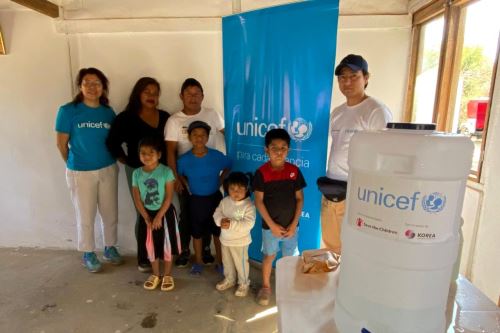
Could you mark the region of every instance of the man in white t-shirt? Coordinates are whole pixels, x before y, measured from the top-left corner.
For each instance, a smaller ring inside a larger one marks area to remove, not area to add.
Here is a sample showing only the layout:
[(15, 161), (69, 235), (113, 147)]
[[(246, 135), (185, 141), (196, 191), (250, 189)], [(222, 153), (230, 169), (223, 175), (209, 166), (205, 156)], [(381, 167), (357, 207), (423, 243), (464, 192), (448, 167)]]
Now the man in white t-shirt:
[[(190, 150), (192, 146), (188, 138), (187, 128), (194, 121), (202, 121), (206, 123), (211, 127), (211, 131), (207, 145), (209, 147), (216, 148), (216, 130), (224, 134), (224, 123), (221, 115), (212, 109), (205, 108), (201, 106), (204, 96), (203, 89), (199, 81), (193, 78), (189, 78), (184, 81), (181, 88), (180, 97), (183, 103), (183, 109), (173, 114), (168, 120), (165, 127), (165, 139), (167, 147), (167, 162), (170, 168), (173, 170), (176, 177), (175, 189), (178, 193), (181, 208), (179, 228), (181, 240), (182, 252), (175, 261), (176, 266), (181, 267), (185, 267), (188, 263), (190, 254), (189, 250), (189, 246), (191, 235), (189, 224), (189, 219), (187, 215), (186, 202), (187, 191), (183, 187), (177, 176), (177, 160), (179, 156)], [(210, 252), (210, 236), (203, 243), (204, 250), (203, 257), (204, 264), (214, 263), (214, 259)]]
[(341, 243), (340, 239), (341, 225), (343, 219), (345, 207), (345, 190), (349, 169), (347, 162), (349, 144), (352, 137), (356, 132), (366, 130), (377, 130), (385, 128), (388, 122), (392, 121), (392, 115), (389, 109), (381, 102), (365, 93), (369, 78), (368, 65), (365, 59), (361, 55), (348, 54), (339, 64), (335, 70), (340, 90), (346, 98), (346, 102), (335, 108), (330, 115), (330, 133), (332, 140), (327, 171), (327, 176), (336, 187), (332, 195), (325, 194), (322, 198), (321, 220), (322, 230), (322, 238), (324, 245), (341, 254)]

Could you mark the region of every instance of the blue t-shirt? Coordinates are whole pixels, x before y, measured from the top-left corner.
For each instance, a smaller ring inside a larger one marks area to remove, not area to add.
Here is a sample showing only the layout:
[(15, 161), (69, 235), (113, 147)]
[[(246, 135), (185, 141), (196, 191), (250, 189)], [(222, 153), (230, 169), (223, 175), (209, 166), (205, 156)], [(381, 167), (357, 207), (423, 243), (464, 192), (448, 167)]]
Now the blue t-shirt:
[(139, 188), (141, 199), (142, 202), (147, 209), (155, 211), (160, 209), (165, 199), (165, 187), (166, 183), (174, 181), (175, 177), (171, 169), (165, 165), (159, 164), (153, 171), (149, 172), (143, 170), (142, 167), (135, 169), (132, 176), (132, 186)]
[(218, 150), (208, 148), (207, 154), (202, 157), (196, 157), (191, 150), (180, 156), (177, 162), (177, 170), (179, 175), (185, 176), (188, 180), (189, 187), (192, 194), (201, 196), (205, 196), (213, 194), (220, 188), (219, 180), (219, 176), (224, 169), (232, 167), (230, 159)]
[(67, 168), (76, 171), (87, 171), (100, 169), (115, 163), (115, 160), (107, 149), (106, 140), (110, 127), (116, 116), (114, 112), (110, 107), (100, 106), (96, 108), (89, 107), (83, 103), (74, 104), (69, 102), (68, 104), (61, 106), (58, 112), (55, 127), (56, 132), (69, 134), (69, 148), (67, 164)]

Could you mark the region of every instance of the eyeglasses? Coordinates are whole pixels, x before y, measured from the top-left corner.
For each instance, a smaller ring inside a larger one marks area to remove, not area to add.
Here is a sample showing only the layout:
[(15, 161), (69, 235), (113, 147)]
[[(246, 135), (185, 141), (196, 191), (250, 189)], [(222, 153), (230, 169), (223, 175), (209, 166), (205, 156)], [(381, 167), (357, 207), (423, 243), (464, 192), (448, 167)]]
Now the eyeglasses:
[(82, 84), (83, 87), (87, 88), (94, 87), (98, 87), (96, 88), (102, 87), (102, 82), (100, 81), (83, 81)]

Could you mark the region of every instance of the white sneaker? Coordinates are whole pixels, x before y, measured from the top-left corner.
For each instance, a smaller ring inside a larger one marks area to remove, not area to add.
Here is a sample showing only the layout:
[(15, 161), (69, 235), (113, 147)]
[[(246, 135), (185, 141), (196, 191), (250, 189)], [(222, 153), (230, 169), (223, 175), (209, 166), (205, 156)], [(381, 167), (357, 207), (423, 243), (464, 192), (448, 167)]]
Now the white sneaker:
[(249, 288), (249, 285), (247, 284), (240, 284), (235, 292), (235, 296), (239, 297), (243, 297), (247, 296)]
[(218, 283), (217, 282), (216, 288), (218, 291), (222, 291), (226, 290), (235, 286), (235, 283), (230, 281), (226, 279), (225, 279)]

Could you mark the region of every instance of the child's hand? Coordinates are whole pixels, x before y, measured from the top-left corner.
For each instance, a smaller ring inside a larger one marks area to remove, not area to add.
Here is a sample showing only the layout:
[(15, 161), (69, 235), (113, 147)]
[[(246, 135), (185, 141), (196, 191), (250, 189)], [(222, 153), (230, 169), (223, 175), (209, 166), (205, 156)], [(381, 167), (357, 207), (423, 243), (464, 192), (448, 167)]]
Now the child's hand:
[(162, 220), (163, 216), (156, 215), (152, 223), (153, 230), (157, 230), (161, 228), (162, 224)]
[(224, 229), (229, 229), (230, 227), (231, 222), (230, 219), (226, 218), (222, 218), (224, 219), (221, 219), (221, 228)]
[(289, 226), (288, 226), (284, 235), (283, 236), (283, 237), (288, 238), (290, 238), (294, 236), (296, 232), (297, 226), (295, 225), (291, 225)]
[(145, 216), (143, 216), (144, 222), (147, 224), (145, 225), (151, 226), (152, 221), (149, 215)]
[(284, 237), (285, 233), (286, 233), (286, 229), (280, 225), (278, 224), (274, 224), (270, 229), (274, 237), (280, 238)]

